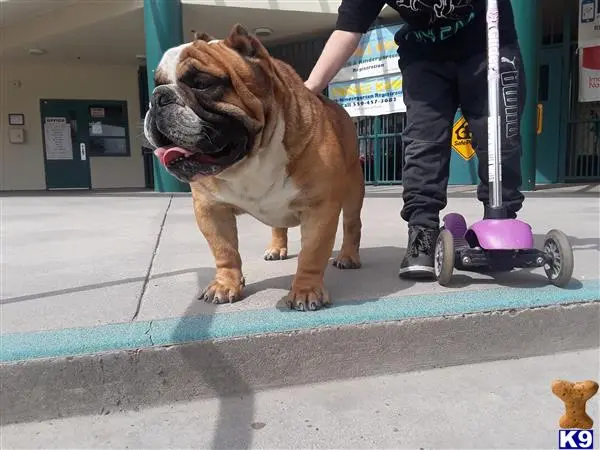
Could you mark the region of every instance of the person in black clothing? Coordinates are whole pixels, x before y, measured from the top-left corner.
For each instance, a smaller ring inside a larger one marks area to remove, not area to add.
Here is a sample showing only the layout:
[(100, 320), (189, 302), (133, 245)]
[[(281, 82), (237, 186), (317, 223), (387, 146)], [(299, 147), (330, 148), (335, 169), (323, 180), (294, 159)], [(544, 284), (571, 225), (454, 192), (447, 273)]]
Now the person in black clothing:
[[(401, 216), (408, 224), (409, 232), (408, 247), (399, 272), (400, 277), (424, 278), (433, 276), (435, 242), (439, 233), (439, 212), (446, 207), (453, 120), (459, 106), (468, 122), (479, 161), (477, 198), (484, 204), (484, 217), (489, 200), (487, 161), (487, 73), (486, 0), (342, 0), (335, 29), (325, 46), (305, 85), (314, 92), (321, 92), (354, 52), (363, 33), (368, 30), (386, 3), (400, 14), (404, 24), (394, 38), (398, 46), (399, 64), (403, 79), (403, 96), (407, 111), (407, 125), (403, 133), (405, 158), (403, 170), (403, 205)], [(500, 44), (500, 92), (503, 200), (511, 219), (521, 209), (524, 197), (519, 190), (521, 183), (520, 161), (521, 151), (520, 121), (525, 97), (525, 77), (510, 0), (498, 0)]]

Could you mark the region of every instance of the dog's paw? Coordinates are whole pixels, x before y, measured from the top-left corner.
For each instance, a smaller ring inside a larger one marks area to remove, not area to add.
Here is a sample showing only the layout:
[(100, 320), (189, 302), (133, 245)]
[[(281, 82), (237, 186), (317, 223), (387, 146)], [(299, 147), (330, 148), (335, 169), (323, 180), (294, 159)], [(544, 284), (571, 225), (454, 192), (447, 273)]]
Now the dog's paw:
[(273, 247), (268, 249), (267, 249), (264, 254), (264, 259), (268, 261), (281, 260), (287, 259), (288, 253), (288, 249), (286, 248), (281, 248)]
[(362, 264), (358, 255), (345, 255), (341, 253), (336, 257), (332, 259), (332, 265), (339, 269), (356, 269), (360, 268)]
[(326, 289), (322, 286), (315, 286), (313, 287), (293, 287), (289, 292), (285, 298), (287, 305), (292, 309), (300, 311), (316, 311), (327, 305), (331, 304), (330, 296)]
[(217, 304), (232, 303), (241, 299), (242, 295), (242, 290), (245, 285), (245, 281), (242, 277), (237, 283), (232, 281), (223, 283), (215, 280), (209, 284), (201, 294), (199, 299), (209, 303)]

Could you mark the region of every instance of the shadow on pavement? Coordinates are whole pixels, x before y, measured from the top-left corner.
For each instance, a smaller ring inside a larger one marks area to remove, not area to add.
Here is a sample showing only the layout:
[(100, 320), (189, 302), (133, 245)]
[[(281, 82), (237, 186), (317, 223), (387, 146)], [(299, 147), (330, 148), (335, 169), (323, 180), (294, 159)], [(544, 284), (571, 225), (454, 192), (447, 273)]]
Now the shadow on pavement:
[[(325, 275), (325, 284), (332, 298), (334, 305), (338, 301), (345, 302), (350, 300), (367, 299), (375, 299), (398, 292), (410, 287), (413, 283), (399, 278), (397, 274), (405, 249), (386, 245), (385, 247), (362, 248), (360, 252), (362, 267), (358, 269), (349, 269), (341, 270), (334, 267), (329, 263)], [(293, 274), (270, 278), (246, 286), (246, 296), (257, 294), (266, 289), (275, 289), (288, 290), (292, 284)], [(334, 250), (332, 257), (336, 256), (338, 252)], [(277, 264), (276, 260), (271, 264)]]
[[(191, 369), (202, 380), (190, 380), (191, 385), (200, 384), (208, 385), (219, 402), (219, 414), (213, 435), (212, 443), (198, 443), (201, 448), (219, 449), (250, 448), (252, 443), (252, 428), (254, 412), (254, 395), (251, 389), (236, 368), (221, 351), (211, 341), (200, 348), (203, 354), (199, 354), (199, 348), (183, 345), (178, 350)], [(209, 271), (203, 267), (198, 273), (198, 289), (193, 298), (191, 308), (197, 302), (202, 302), (198, 298), (206, 286), (206, 279)], [(217, 305), (207, 304), (210, 309), (204, 309), (203, 315), (209, 320), (205, 321), (207, 329), (212, 326)], [(189, 333), (181, 321), (173, 333), (173, 339), (184, 341)], [(234, 395), (241, 397), (243, 402), (236, 402), (234, 409), (226, 399), (232, 395), (232, 390), (236, 390)], [(206, 424), (198, 424), (199, 428)], [(213, 269), (211, 276), (215, 274)]]
[[(12, 297), (0, 298), (0, 305), (15, 303), (29, 300), (33, 300), (67, 294), (90, 291), (115, 286), (137, 282), (144, 282), (146, 278), (144, 275), (139, 277), (133, 277), (110, 281), (79, 286), (75, 286), (75, 287), (44, 292)], [(197, 269), (184, 269), (175, 271), (152, 275), (150, 279), (166, 278), (184, 274), (197, 272)]]
[[(468, 272), (456, 272), (453, 277), (449, 287), (454, 288), (462, 288), (474, 285), (480, 285), (500, 286), (512, 288), (541, 288), (550, 286), (550, 283), (546, 276), (537, 273), (533, 273), (530, 269), (516, 269), (510, 272), (506, 272), (491, 274), (489, 279), (474, 278), (468, 275)], [(573, 278), (568, 286), (563, 288), (569, 290), (580, 290), (583, 286), (579, 280)]]
[[(574, 251), (579, 250), (587, 250), (591, 249), (600, 251), (600, 231), (599, 235), (595, 237), (578, 237), (570, 235), (566, 235)], [(534, 235), (534, 244), (536, 248), (541, 249), (543, 248), (544, 241), (545, 237), (545, 233), (538, 233)], [(551, 229), (549, 226), (548, 231)]]
[[(489, 278), (484, 279), (474, 278), (468, 275), (468, 272), (458, 272), (453, 276), (451, 288), (460, 288), (475, 284), (478, 285), (498, 285), (506, 287), (527, 288), (540, 288), (549, 286), (550, 282), (546, 276), (540, 273), (534, 273), (532, 269), (516, 269), (510, 272), (489, 273)], [(600, 237), (580, 238), (572, 236), (567, 236), (574, 252), (575, 264), (577, 268), (577, 251), (586, 250), (600, 250)], [(564, 289), (571, 290), (578, 290), (583, 287), (582, 282), (574, 277)], [(534, 234), (534, 246), (539, 249), (543, 249), (545, 234)]]
[[(266, 426), (255, 414), (255, 394), (239, 369), (241, 363), (232, 361), (217, 347), (208, 343), (203, 350), (203, 354), (199, 354), (198, 349), (188, 346), (181, 346), (178, 351), (204, 384), (208, 384), (220, 402), (219, 413), (210, 448), (217, 449), (251, 448), (254, 432)], [(336, 299), (342, 302), (359, 298), (373, 299), (400, 291), (413, 284), (398, 278), (397, 273), (398, 266), (403, 255), (403, 249), (395, 247), (362, 248), (361, 253), (363, 267), (358, 270), (339, 270), (330, 265), (326, 272), (326, 281), (335, 303)], [(240, 301), (252, 301), (247, 297), (267, 289), (288, 289), (292, 279), (292, 274), (266, 279), (246, 286), (244, 298)], [(214, 269), (202, 268), (198, 271), (198, 296), (214, 274)], [(184, 340), (188, 332), (182, 322), (172, 335), (175, 340)], [(202, 315), (212, 319), (218, 307), (214, 305), (205, 305)], [(193, 316), (198, 314), (197, 300), (195, 297), (184, 315)], [(206, 320), (207, 328), (212, 326), (213, 320)], [(298, 314), (316, 314), (309, 312), (291, 312)], [(198, 384), (193, 380), (189, 381), (193, 384)], [(223, 312), (223, 305), (218, 309)], [(248, 355), (250, 359), (256, 356)], [(202, 443), (203, 448), (208, 443)], [(274, 302), (273, 308), (278, 307)]]

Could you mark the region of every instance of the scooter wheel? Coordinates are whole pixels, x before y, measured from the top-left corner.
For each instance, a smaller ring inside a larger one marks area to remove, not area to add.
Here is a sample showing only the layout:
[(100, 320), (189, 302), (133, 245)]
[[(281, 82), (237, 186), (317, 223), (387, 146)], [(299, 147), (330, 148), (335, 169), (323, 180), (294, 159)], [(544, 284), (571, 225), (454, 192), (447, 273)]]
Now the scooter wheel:
[(454, 268), (455, 257), (453, 237), (451, 233), (447, 230), (443, 228), (440, 232), (436, 242), (434, 257), (434, 273), (439, 284), (446, 287), (451, 281)]
[(564, 287), (570, 282), (574, 267), (574, 260), (572, 248), (566, 235), (559, 230), (553, 229), (546, 234), (544, 241), (544, 246), (543, 250), (549, 258), (549, 262), (544, 265), (545, 272), (550, 282), (554, 285), (560, 287)]

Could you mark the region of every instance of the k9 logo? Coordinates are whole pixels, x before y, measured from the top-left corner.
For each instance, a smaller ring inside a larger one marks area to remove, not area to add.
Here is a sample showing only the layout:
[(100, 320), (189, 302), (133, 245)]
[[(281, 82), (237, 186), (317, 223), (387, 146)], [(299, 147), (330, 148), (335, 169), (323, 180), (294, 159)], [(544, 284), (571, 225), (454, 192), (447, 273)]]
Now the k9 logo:
[(593, 449), (593, 430), (561, 429), (559, 431), (559, 439), (558, 448), (559, 450), (566, 449)]

